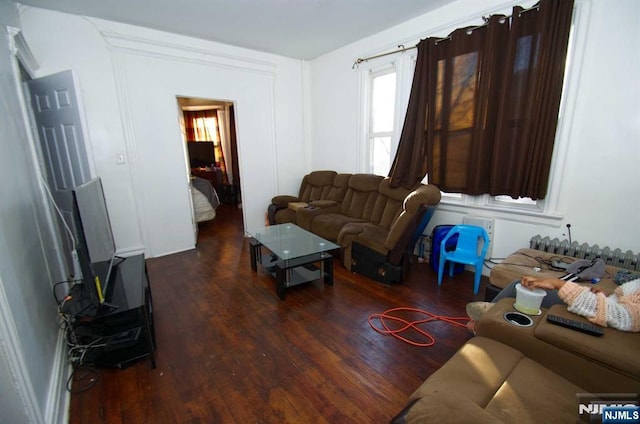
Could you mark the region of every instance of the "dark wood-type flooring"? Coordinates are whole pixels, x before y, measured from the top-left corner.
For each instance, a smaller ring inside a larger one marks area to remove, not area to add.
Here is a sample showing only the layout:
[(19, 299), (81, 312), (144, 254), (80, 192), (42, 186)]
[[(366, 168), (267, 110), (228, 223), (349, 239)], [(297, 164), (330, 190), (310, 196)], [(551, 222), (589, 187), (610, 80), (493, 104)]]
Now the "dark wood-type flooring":
[(441, 288), (437, 288), (437, 277), (428, 264), (414, 263), (405, 283), (388, 286), (349, 272), (337, 260), (334, 264), (335, 283), (332, 288), (319, 281), (288, 289), (284, 302), (276, 296), (274, 278), (259, 266), (257, 273), (250, 270), (249, 241), (243, 233), (241, 212), (234, 206), (222, 205), (215, 220), (201, 224), (197, 249), (146, 261), (153, 294), (157, 342), (157, 369), (151, 369), (148, 359), (142, 360), (124, 369), (99, 369), (99, 382), (88, 390), (71, 396), (70, 423), (385, 423), (400, 410), (411, 393), (470, 337), (466, 329), (435, 321), (424, 326), (437, 340), (433, 347), (416, 347), (374, 331), (368, 321), (368, 316), (396, 307), (412, 307), (447, 316), (465, 316), (465, 303), (483, 298), (485, 280), (477, 297), (472, 294), (472, 272), (466, 272), (451, 279), (446, 276)]

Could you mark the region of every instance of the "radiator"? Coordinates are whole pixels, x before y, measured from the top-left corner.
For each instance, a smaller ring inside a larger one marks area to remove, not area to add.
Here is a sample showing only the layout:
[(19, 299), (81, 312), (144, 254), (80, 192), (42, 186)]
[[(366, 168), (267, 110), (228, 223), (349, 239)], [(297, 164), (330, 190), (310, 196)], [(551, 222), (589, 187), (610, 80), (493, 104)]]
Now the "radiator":
[(574, 257), (580, 259), (592, 259), (599, 258), (608, 265), (635, 271), (640, 271), (640, 255), (636, 255), (632, 251), (622, 252), (621, 248), (612, 249), (608, 247), (601, 248), (597, 245), (580, 244), (575, 241), (571, 243), (567, 239), (560, 240), (557, 238), (551, 239), (547, 236), (536, 235), (530, 239), (530, 248), (539, 250), (550, 253)]

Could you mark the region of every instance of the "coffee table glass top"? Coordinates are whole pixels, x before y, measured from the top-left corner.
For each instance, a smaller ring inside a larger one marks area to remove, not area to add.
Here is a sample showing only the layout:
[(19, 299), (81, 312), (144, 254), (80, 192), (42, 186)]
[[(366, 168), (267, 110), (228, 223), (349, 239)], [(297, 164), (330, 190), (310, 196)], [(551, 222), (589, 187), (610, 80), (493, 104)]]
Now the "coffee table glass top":
[(253, 237), (281, 259), (287, 260), (328, 251), (339, 248), (339, 246), (314, 234), (307, 231), (293, 224), (281, 224), (266, 227), (253, 234)]

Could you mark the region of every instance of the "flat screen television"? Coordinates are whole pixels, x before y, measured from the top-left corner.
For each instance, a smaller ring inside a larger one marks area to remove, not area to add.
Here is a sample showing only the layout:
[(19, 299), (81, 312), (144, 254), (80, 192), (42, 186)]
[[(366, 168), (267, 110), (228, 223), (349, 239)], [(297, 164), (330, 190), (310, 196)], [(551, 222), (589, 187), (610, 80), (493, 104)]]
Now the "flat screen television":
[(215, 163), (214, 143), (205, 141), (188, 141), (187, 145), (190, 163), (190, 168), (209, 167)]
[(95, 178), (72, 189), (73, 197), (73, 214), (76, 231), (76, 250), (81, 270), (85, 296), (89, 296), (92, 306), (101, 306), (107, 302), (109, 286), (113, 276), (113, 268), (116, 249), (103, 190), (101, 178)]

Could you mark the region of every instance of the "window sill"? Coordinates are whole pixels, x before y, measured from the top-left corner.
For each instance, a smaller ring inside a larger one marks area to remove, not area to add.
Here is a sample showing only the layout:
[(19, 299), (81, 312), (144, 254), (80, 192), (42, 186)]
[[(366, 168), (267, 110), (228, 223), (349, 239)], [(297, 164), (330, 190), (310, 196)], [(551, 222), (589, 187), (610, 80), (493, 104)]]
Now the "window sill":
[(467, 204), (450, 200), (443, 198), (438, 206), (438, 210), (445, 212), (451, 212), (472, 215), (489, 215), (494, 218), (508, 221), (538, 225), (544, 225), (556, 228), (560, 227), (563, 219), (565, 215), (555, 214), (534, 209), (511, 207), (500, 205), (489, 205)]

